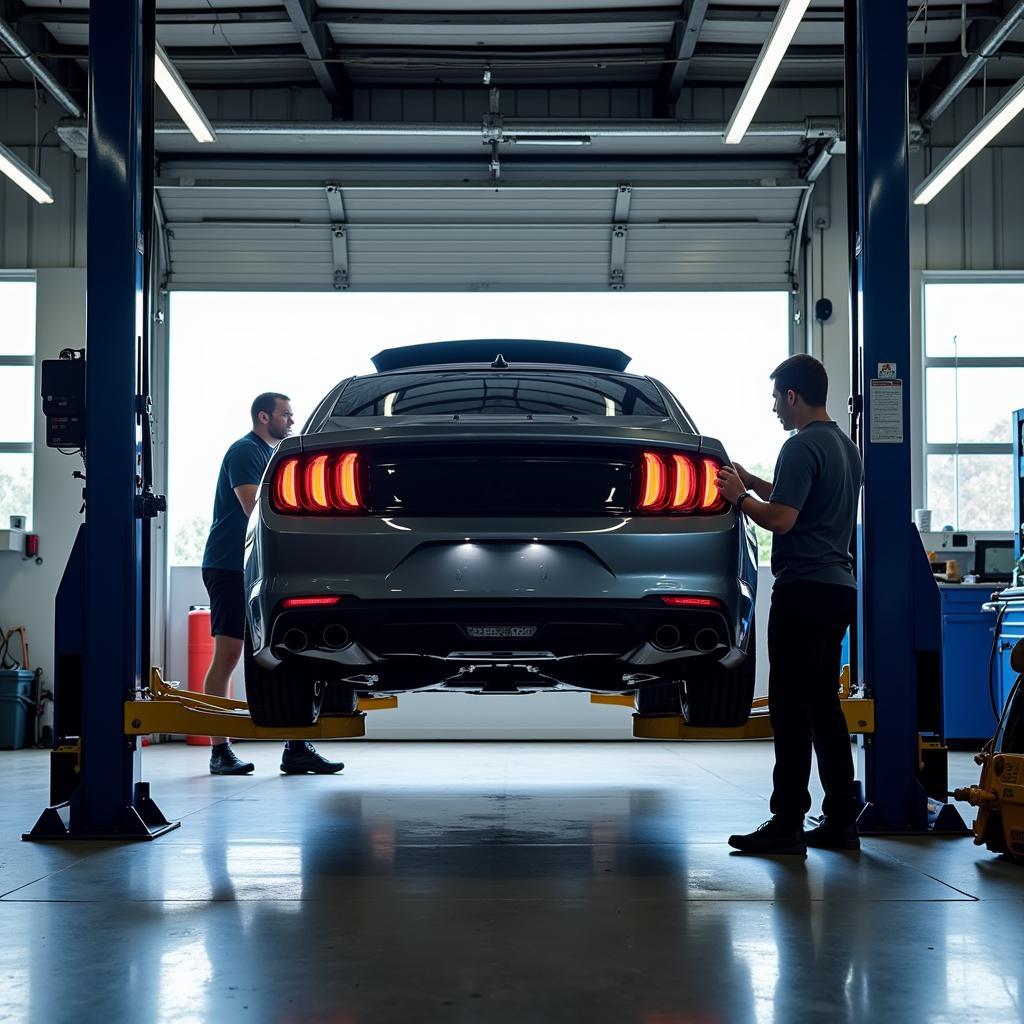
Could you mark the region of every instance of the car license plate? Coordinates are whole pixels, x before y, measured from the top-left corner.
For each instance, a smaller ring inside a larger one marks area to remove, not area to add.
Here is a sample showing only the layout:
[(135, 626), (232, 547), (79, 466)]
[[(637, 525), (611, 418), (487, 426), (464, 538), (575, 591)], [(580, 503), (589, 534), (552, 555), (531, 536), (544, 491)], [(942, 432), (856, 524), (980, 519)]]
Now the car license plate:
[(526, 638), (533, 637), (537, 631), (537, 626), (493, 625), (495, 626), (465, 626), (468, 636), (474, 638)]

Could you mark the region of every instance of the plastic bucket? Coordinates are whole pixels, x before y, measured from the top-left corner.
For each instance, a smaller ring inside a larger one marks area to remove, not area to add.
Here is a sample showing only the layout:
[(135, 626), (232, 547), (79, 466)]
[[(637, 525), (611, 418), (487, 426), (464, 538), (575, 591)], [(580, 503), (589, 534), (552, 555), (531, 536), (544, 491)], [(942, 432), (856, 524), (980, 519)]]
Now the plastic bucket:
[(0, 749), (16, 750), (25, 747), (29, 715), (35, 705), (30, 696), (34, 672), (26, 670), (2, 670), (0, 674)]

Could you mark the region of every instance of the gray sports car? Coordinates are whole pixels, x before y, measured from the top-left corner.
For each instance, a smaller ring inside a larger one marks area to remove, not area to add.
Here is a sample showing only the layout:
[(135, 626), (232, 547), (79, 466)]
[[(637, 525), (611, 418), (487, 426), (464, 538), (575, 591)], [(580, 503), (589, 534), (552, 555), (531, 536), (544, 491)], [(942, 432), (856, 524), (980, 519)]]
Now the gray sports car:
[(752, 527), (718, 495), (715, 471), (728, 458), (720, 441), (701, 435), (677, 399), (657, 380), (624, 372), (630, 358), (617, 350), (556, 342), (498, 339), (439, 343), (386, 350), (373, 359), (378, 373), (343, 380), (322, 401), (300, 433), (279, 443), (265, 474), (247, 535), (245, 681), (252, 718), (260, 725), (311, 725), (321, 713), (353, 714), (358, 696), (435, 689), (493, 693), (566, 690), (635, 694), (638, 715), (685, 714), (691, 725), (739, 725), (749, 714), (754, 683), (753, 617), (756, 581), (756, 548)]

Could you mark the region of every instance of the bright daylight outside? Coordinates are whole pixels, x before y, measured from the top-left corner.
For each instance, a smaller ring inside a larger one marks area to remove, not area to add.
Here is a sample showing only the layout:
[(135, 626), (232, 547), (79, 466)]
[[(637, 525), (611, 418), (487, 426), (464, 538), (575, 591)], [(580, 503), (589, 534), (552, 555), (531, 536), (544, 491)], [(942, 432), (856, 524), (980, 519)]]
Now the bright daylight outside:
[[(384, 348), (442, 340), (491, 337), (542, 338), (619, 348), (633, 357), (628, 371), (657, 377), (675, 393), (703, 433), (722, 439), (731, 457), (768, 479), (785, 435), (773, 415), (769, 373), (788, 354), (789, 300), (785, 292), (701, 293), (549, 293), (369, 294), (176, 292), (172, 296), (170, 326), (169, 530), (171, 564), (200, 565), (210, 521), (216, 477), (226, 447), (249, 430), (249, 403), (260, 391), (280, 391), (290, 396), (298, 430), (326, 392), (346, 376), (374, 372), (369, 358)], [(761, 561), (766, 562), (768, 541), (761, 537)]]
[(1019, 314), (1024, 302), (1024, 281), (959, 281), (926, 283), (924, 294), (926, 450), (926, 499), (936, 530), (948, 526), (967, 531), (1005, 531), (1013, 529), (1012, 411), (1024, 405), (1024, 321)]
[(33, 360), (35, 348), (36, 283), (31, 278), (20, 276), (6, 279), (0, 274), (0, 391), (5, 397), (5, 414), (0, 425), (0, 529), (7, 529), (10, 515), (24, 515), (28, 526), (32, 526), (33, 461), (32, 450), (35, 402), (35, 388)]

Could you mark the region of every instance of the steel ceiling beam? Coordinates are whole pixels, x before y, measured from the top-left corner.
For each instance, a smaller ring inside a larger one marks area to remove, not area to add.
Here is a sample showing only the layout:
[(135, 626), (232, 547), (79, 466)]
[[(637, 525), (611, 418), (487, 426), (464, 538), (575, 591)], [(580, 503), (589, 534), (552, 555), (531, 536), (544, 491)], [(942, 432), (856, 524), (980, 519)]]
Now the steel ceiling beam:
[(348, 119), (352, 118), (353, 90), (351, 81), (341, 62), (331, 60), (332, 41), (327, 26), (315, 24), (316, 6), (313, 0), (284, 0), (285, 10), (299, 37), (303, 51), (322, 90), (335, 111), (342, 117)]
[(1017, 0), (1009, 9), (1004, 17), (971, 57), (967, 59), (946, 87), (921, 117), (922, 125), (927, 129), (957, 98), (986, 64), (1007, 42), (1014, 31), (1024, 23), (1024, 0)]
[(21, 60), (25, 67), (42, 87), (53, 96), (56, 101), (74, 117), (79, 118), (84, 116), (82, 108), (49, 70), (33, 54), (29, 48), (6, 21), (0, 18), (0, 42), (17, 58)]
[(662, 112), (667, 114), (672, 111), (679, 97), (693, 58), (710, 4), (710, 0), (685, 0), (681, 9), (685, 19), (676, 23), (667, 54), (669, 62), (663, 67), (657, 90), (656, 102)]

